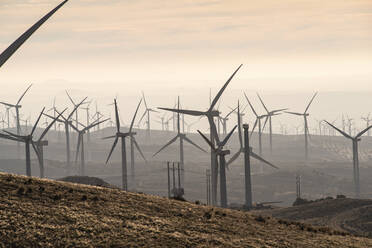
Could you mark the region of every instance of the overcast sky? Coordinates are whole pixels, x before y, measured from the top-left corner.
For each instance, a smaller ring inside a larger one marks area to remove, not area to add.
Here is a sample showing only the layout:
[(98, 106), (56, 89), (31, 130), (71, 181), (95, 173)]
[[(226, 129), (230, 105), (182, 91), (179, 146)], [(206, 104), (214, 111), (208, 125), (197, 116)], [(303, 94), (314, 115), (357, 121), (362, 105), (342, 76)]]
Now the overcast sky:
[[(200, 87), (218, 89), (239, 64), (245, 64), (230, 88), (264, 91), (303, 91), (311, 95), (316, 90), (333, 91), (372, 91), (372, 0), (263, 0), (257, 1), (235, 0), (151, 0), (71, 0), (61, 9), (41, 28), (24, 45), (0, 70), (0, 82), (10, 86), (1, 92), (1, 96), (17, 95), (31, 81), (51, 94), (56, 94), (64, 88), (72, 88), (76, 90), (87, 90), (96, 96), (106, 95), (111, 96), (118, 92), (131, 92), (137, 96), (141, 90), (150, 91), (156, 90), (173, 92), (179, 90), (191, 91)], [(0, 50), (3, 50), (31, 25), (60, 2), (55, 0), (0, 0)]]

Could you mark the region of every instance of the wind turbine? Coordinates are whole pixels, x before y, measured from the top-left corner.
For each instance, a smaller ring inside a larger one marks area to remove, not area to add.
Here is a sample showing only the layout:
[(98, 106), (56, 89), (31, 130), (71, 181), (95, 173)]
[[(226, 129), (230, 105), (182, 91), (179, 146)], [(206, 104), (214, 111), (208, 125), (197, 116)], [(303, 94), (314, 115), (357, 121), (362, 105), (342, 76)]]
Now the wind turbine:
[[(366, 125), (368, 128), (372, 119), (370, 119), (370, 114), (372, 113), (367, 113), (369, 114), (365, 117), (361, 116), (363, 117), (360, 118), (366, 122)], [(368, 130), (367, 135), (370, 136), (370, 130)]]
[[(88, 98), (86, 97), (78, 104), (68, 116), (66, 119), (63, 115), (59, 116), (63, 118), (55, 118), (52, 116), (48, 115), (44, 113), (44, 115), (45, 115), (52, 119), (56, 119), (57, 122), (63, 123), (65, 127), (66, 143), (66, 151), (67, 161), (66, 159), (67, 167), (67, 174), (70, 174), (71, 168), (70, 144), (69, 127), (71, 122), (72, 124), (71, 118), (79, 106), (84, 103), (84, 101)], [(58, 110), (55, 111), (58, 113)]]
[[(219, 140), (215, 124), (214, 123), (214, 118), (219, 116), (219, 111), (215, 110), (214, 108), (219, 99), (228, 85), (232, 79), (242, 66), (241, 64), (229, 78), (217, 94), (211, 103), (209, 108), (207, 111), (189, 110), (178, 109), (160, 108), (159, 109), (176, 112), (188, 115), (196, 116), (201, 117), (207, 117), (210, 128), (210, 140), (213, 145), (215, 141), (219, 144)], [(218, 171), (216, 162), (216, 155), (213, 149), (211, 149), (211, 158), (212, 190), (212, 205), (216, 205), (217, 193), (217, 187)]]
[(227, 142), (228, 141), (235, 130), (237, 126), (235, 126), (228, 135), (224, 138), (222, 142), (218, 142), (216, 147), (214, 143), (213, 143), (202, 133), (198, 130), (197, 131), (208, 144), (217, 156), (219, 156), (220, 174), (220, 193), (221, 207), (226, 208), (227, 206), (227, 197), (226, 176), (226, 161), (225, 156), (229, 154), (230, 154), (230, 150), (223, 149)]
[(324, 121), (340, 133), (345, 137), (352, 140), (353, 156), (353, 176), (355, 188), (355, 193), (356, 197), (360, 197), (360, 190), (359, 171), (359, 167), (358, 148), (358, 143), (361, 139), (361, 136), (371, 128), (372, 126), (370, 126), (366, 128), (353, 137), (349, 135), (345, 132), (339, 129), (327, 121)]
[(39, 164), (40, 173), (40, 177), (43, 178), (44, 178), (44, 170), (45, 172), (44, 163), (44, 146), (48, 146), (48, 141), (43, 139), (49, 130), (56, 122), (59, 117), (64, 113), (66, 109), (65, 109), (54, 119), (52, 121), (46, 128), (40, 136), (38, 140), (34, 142), (36, 146), (38, 152), (37, 152)]
[(142, 95), (145, 106), (145, 111), (141, 118), (140, 119), (138, 123), (140, 123), (145, 116), (147, 116), (147, 122), (146, 120), (147, 128), (147, 135), (150, 136), (151, 129), (150, 128), (150, 113), (153, 112), (157, 112), (157, 113), (159, 112), (148, 107), (148, 105), (147, 105), (145, 97), (144, 92), (142, 92)]
[[(31, 176), (31, 161), (30, 150), (30, 146), (31, 144), (33, 148), (38, 157), (39, 157), (39, 152), (36, 146), (36, 142), (34, 141), (33, 140), (33, 135), (36, 129), (41, 117), (42, 116), (45, 109), (45, 107), (44, 107), (41, 112), (37, 120), (34, 125), (30, 134), (26, 135), (19, 135), (5, 130), (3, 131), (7, 134), (0, 134), (0, 137), (3, 138), (16, 141), (25, 143), (26, 164), (26, 174), (27, 176)], [(43, 132), (42, 137), (46, 134), (50, 127), (50, 126)]]
[[(244, 144), (243, 143), (242, 139), (243, 139), (242, 135), (242, 131), (241, 120), (239, 113), (240, 113), (240, 109), (239, 102), (238, 103), (238, 108), (237, 106), (238, 116), (238, 135), (240, 148), (239, 149), (230, 159), (227, 163), (227, 165), (229, 165), (235, 161), (240, 155), (240, 154), (245, 152)], [(250, 156), (276, 169), (280, 169), (260, 156), (253, 152), (252, 146), (251, 148), (250, 146)]]
[(30, 36), (45, 22), (60, 8), (69, 0), (66, 0), (61, 3), (55, 8), (47, 14), (31, 27), (16, 40), (5, 50), (0, 54), (0, 69), (4, 63), (15, 53)]
[(285, 111), (285, 113), (289, 113), (290, 114), (299, 116), (303, 116), (304, 120), (304, 129), (305, 147), (305, 158), (307, 161), (308, 157), (308, 142), (309, 132), (307, 118), (309, 115), (310, 114), (306, 112), (308, 111), (310, 106), (317, 94), (317, 92), (316, 92), (311, 99), (306, 108), (304, 112), (304, 113), (293, 112)]
[(269, 122), (269, 131), (270, 149), (270, 154), (272, 154), (272, 121), (272, 117), (279, 114), (279, 112), (286, 110), (288, 109), (286, 108), (278, 109), (270, 111), (268, 109), (264, 103), (262, 99), (258, 93), (257, 94), (257, 95), (262, 105), (266, 111), (267, 113), (267, 117), (268, 117), (265, 122), (268, 120)]
[(219, 115), (218, 120), (221, 123), (223, 131), (223, 135), (226, 135), (227, 133), (227, 122), (229, 119), (229, 117), (236, 109), (237, 108), (233, 109), (229, 112), (224, 117), (220, 117)]
[[(19, 109), (23, 106), (19, 104), (21, 103), (21, 101), (29, 89), (30, 89), (32, 85), (31, 83), (18, 100), (16, 104), (12, 104), (4, 102), (0, 102), (2, 104), (11, 108), (13, 108), (14, 107), (16, 111), (16, 125), (17, 135), (19, 136), (21, 132), (20, 124), (20, 120)], [(18, 141), (17, 146), (18, 152), (19, 150), (19, 143)]]
[[(109, 119), (106, 119), (104, 120), (92, 123), (91, 125), (84, 127), (80, 130), (74, 125), (70, 121), (69, 125), (78, 133), (78, 137), (76, 153), (75, 162), (77, 164), (79, 153), (80, 152), (80, 170), (80, 176), (85, 176), (85, 160), (84, 141), (84, 134), (90, 129), (108, 120)], [(80, 147), (81, 147), (81, 151), (80, 151)]]
[[(69, 94), (67, 90), (65, 91), (69, 99), (73, 105), (76, 109), (75, 114), (75, 127), (78, 128), (79, 126), (78, 110), (79, 106), (77, 103), (75, 103)], [(84, 102), (81, 104), (85, 104), (89, 102)]]
[[(181, 112), (177, 112), (177, 135), (173, 138), (156, 152), (153, 156), (153, 157), (160, 153), (160, 152), (173, 143), (178, 139), (179, 139), (180, 145), (180, 157), (181, 177), (181, 183), (184, 183), (184, 141), (185, 141), (194, 146), (200, 150), (204, 152), (206, 152), (206, 151), (189, 139), (184, 132), (181, 132), (180, 121), (180, 113)], [(180, 110), (180, 106), (179, 97), (178, 98), (177, 109), (178, 111)]]
[(244, 95), (248, 103), (251, 108), (252, 111), (256, 117), (256, 120), (254, 124), (253, 128), (251, 132), (251, 137), (254, 131), (258, 123), (258, 132), (259, 150), (259, 155), (262, 156), (262, 132), (263, 130), (261, 120), (265, 118), (265, 124), (268, 117), (268, 115), (258, 115), (253, 106), (249, 100), (246, 94), (244, 92)]
[(120, 130), (120, 119), (117, 106), (117, 102), (115, 98), (114, 100), (115, 110), (116, 123), (117, 133), (113, 136), (107, 137), (103, 139), (114, 138), (115, 138), (113, 145), (107, 158), (106, 163), (107, 164), (116, 146), (119, 139), (120, 138), (121, 138), (122, 169), (122, 186), (123, 190), (128, 190), (127, 167), (126, 145), (125, 138), (129, 136), (131, 139), (131, 162), (132, 176), (134, 176), (134, 144), (140, 153), (144, 160), (146, 161), (146, 160), (138, 144), (135, 139), (134, 135), (136, 135), (136, 133), (132, 131), (136, 115), (140, 106), (142, 100), (140, 101), (138, 105), (130, 126), (129, 132), (123, 134)]

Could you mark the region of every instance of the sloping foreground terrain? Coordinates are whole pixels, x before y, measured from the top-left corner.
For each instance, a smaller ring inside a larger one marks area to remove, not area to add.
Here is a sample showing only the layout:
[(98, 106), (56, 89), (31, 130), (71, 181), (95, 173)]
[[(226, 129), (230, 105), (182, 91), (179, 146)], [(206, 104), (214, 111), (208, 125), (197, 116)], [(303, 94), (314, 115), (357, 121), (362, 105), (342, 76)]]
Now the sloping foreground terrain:
[(319, 226), (329, 226), (335, 229), (349, 232), (358, 235), (367, 236), (372, 238), (372, 200), (364, 199), (352, 199), (346, 198), (344, 199), (328, 199), (292, 207), (284, 208), (280, 208), (272, 210), (266, 210), (261, 213), (270, 215), (271, 216), (288, 220), (300, 221)]
[(271, 218), (256, 217), (250, 213), (209, 207), (157, 197), (125, 192), (116, 189), (104, 188), (18, 176), (0, 173), (0, 246), (9, 247), (59, 247), (63, 246), (78, 247), (226, 247), (372, 247), (372, 240), (334, 232), (327, 228), (315, 229), (309, 225), (297, 224), (290, 224)]

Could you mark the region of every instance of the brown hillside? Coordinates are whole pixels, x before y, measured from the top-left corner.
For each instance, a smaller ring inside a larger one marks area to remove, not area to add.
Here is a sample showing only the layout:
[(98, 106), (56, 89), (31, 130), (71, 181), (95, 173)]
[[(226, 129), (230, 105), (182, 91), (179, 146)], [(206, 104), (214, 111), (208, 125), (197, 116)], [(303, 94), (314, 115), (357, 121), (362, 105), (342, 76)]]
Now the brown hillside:
[(328, 199), (292, 207), (263, 211), (262, 213), (270, 215), (274, 217), (290, 220), (299, 221), (321, 226), (330, 226), (335, 229), (346, 231), (359, 235), (372, 237), (372, 200), (364, 199), (351, 199), (348, 198), (344, 199)]
[(337, 235), (328, 229), (316, 229), (310, 226), (280, 221), (272, 218), (261, 218), (245, 212), (201, 206), (185, 202), (170, 200), (164, 198), (124, 192), (117, 189), (112, 189), (39, 179), (0, 173), (0, 241), (2, 246), (29, 247), (58, 247), (62, 246), (79, 247), (121, 247), (125, 246), (134, 247), (346, 247), (372, 247), (372, 239), (344, 235)]

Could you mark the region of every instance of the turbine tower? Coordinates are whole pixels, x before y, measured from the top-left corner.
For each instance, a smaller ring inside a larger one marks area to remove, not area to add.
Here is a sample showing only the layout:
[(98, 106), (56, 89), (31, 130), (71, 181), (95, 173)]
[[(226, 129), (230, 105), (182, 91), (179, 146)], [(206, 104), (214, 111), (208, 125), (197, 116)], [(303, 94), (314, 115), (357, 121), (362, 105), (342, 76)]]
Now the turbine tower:
[[(185, 183), (184, 182), (184, 174), (185, 176), (184, 169), (184, 141), (185, 141), (194, 146), (200, 150), (204, 152), (206, 152), (206, 151), (189, 139), (184, 132), (181, 132), (180, 121), (180, 114), (181, 113), (177, 112), (177, 135), (173, 138), (156, 152), (153, 156), (153, 157), (160, 153), (160, 152), (173, 143), (178, 139), (179, 139), (180, 145), (180, 157), (181, 177), (181, 184)], [(178, 98), (177, 108), (178, 112), (180, 110), (180, 106), (179, 97)]]
[[(20, 119), (19, 109), (23, 106), (19, 104), (21, 103), (21, 101), (29, 89), (30, 89), (32, 85), (31, 83), (18, 100), (16, 104), (15, 105), (8, 103), (4, 102), (0, 102), (2, 104), (10, 108), (12, 108), (14, 107), (16, 111), (16, 134), (19, 136), (21, 134)], [(19, 151), (19, 141), (17, 144), (17, 151)], [(8, 120), (9, 122), (9, 119)]]
[[(46, 116), (52, 119), (56, 119), (56, 121), (57, 121), (64, 124), (65, 128), (66, 144), (66, 161), (67, 171), (67, 175), (69, 175), (71, 171), (71, 158), (70, 154), (71, 154), (69, 130), (70, 123), (72, 123), (71, 118), (77, 109), (87, 98), (86, 96), (79, 104), (78, 104), (68, 116), (66, 119), (63, 115), (60, 115), (61, 118), (55, 118), (52, 116), (48, 115), (44, 113)], [(55, 111), (59, 114), (58, 110)]]
[(24, 33), (15, 41), (5, 50), (0, 54), (0, 69), (4, 63), (19, 49), (22, 45), (39, 27), (43, 25), (43, 23), (47, 21), (55, 12), (65, 4), (68, 0), (66, 0), (61, 3), (55, 8), (47, 14), (31, 27)]
[(223, 149), (227, 142), (228, 141), (235, 130), (237, 126), (235, 126), (227, 136), (226, 136), (222, 142), (217, 143), (217, 147), (202, 133), (198, 130), (197, 131), (208, 144), (215, 153), (219, 157), (220, 171), (220, 193), (221, 207), (226, 208), (228, 204), (227, 201), (227, 196), (226, 175), (226, 161), (225, 156), (229, 154), (230, 154), (230, 150)]
[(305, 147), (305, 160), (308, 160), (308, 142), (309, 132), (307, 118), (309, 115), (310, 114), (306, 112), (308, 111), (310, 106), (317, 94), (317, 92), (316, 92), (311, 99), (306, 108), (304, 112), (304, 113), (293, 112), (285, 111), (285, 113), (289, 113), (290, 114), (299, 116), (303, 116), (304, 120), (304, 129)]
[[(232, 79), (242, 66), (241, 64), (229, 78), (217, 94), (211, 103), (209, 108), (207, 111), (189, 110), (178, 109), (160, 108), (159, 109), (176, 112), (183, 114), (201, 117), (207, 117), (210, 128), (210, 141), (214, 144), (220, 142), (217, 133), (216, 127), (214, 123), (214, 118), (219, 116), (219, 111), (215, 110), (214, 108), (224, 91)], [(212, 205), (216, 205), (217, 193), (217, 184), (218, 174), (217, 161), (216, 155), (213, 149), (211, 149), (211, 158), (212, 190)]]
[(134, 137), (137, 134), (134, 132), (132, 132), (134, 121), (135, 118), (139, 107), (141, 103), (141, 100), (138, 105), (130, 127), (129, 132), (123, 134), (120, 130), (120, 119), (117, 106), (117, 102), (115, 98), (114, 100), (115, 112), (117, 133), (113, 136), (107, 137), (103, 139), (114, 138), (115, 138), (113, 145), (107, 158), (106, 163), (107, 164), (118, 142), (119, 138), (121, 139), (121, 143), (122, 165), (122, 189), (127, 191), (128, 189), (127, 167), (126, 143), (125, 140), (126, 137), (131, 137), (131, 153), (133, 164), (133, 171), (134, 169), (134, 149), (133, 144), (135, 145), (143, 158), (145, 159), (145, 158)]
[[(109, 119), (105, 119), (105, 120), (95, 122), (88, 126), (84, 127), (80, 131), (76, 126), (71, 123), (73, 122), (69, 122), (69, 125), (78, 133), (78, 137), (76, 153), (75, 162), (77, 164), (79, 153), (80, 152), (80, 165), (79, 175), (81, 176), (85, 176), (85, 160), (84, 141), (84, 134), (90, 129), (108, 120)], [(80, 146), (81, 148), (81, 152), (80, 150)]]
[(355, 193), (356, 197), (360, 197), (360, 192), (359, 167), (358, 148), (358, 143), (361, 139), (361, 136), (371, 128), (372, 126), (370, 126), (366, 128), (353, 137), (349, 135), (345, 132), (339, 129), (327, 121), (324, 121), (340, 133), (345, 137), (352, 140), (353, 156), (353, 177), (355, 188)]

